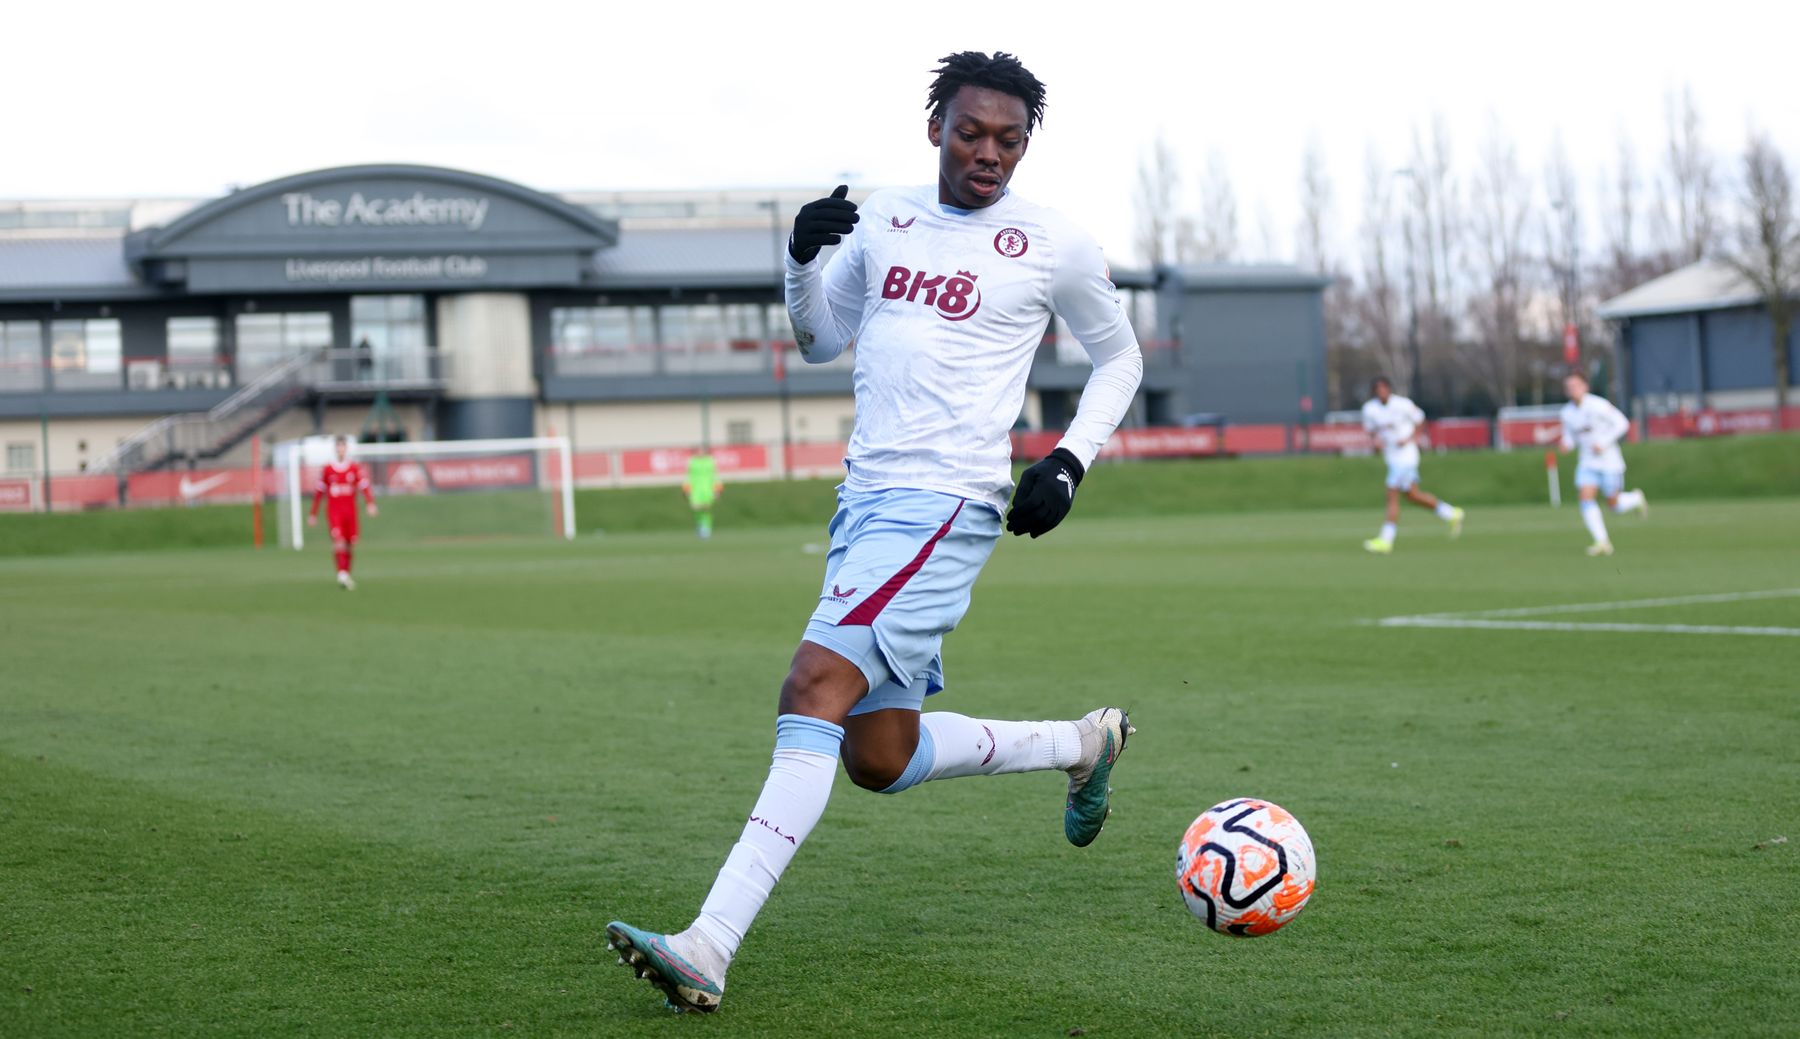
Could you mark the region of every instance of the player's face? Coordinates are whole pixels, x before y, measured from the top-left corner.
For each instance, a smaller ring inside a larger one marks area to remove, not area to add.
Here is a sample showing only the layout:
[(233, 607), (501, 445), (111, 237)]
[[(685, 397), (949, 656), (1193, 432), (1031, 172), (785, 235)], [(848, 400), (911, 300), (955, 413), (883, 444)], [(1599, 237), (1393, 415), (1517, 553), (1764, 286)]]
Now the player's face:
[(931, 144), (940, 150), (940, 202), (966, 209), (978, 209), (991, 205), (1000, 198), (1028, 144), (1028, 112), (1023, 99), (988, 88), (965, 86), (951, 99), (942, 118), (928, 121), (928, 134)]
[(1579, 404), (1590, 388), (1585, 380), (1575, 376), (1565, 377), (1564, 385), (1566, 394), (1571, 401)]
[(342, 462), (346, 461), (348, 452), (347, 443), (339, 442), (335, 446), (335, 454), (338, 461)]
[(1374, 385), (1374, 393), (1377, 399), (1383, 404), (1387, 403), (1392, 393), (1391, 386), (1384, 382), (1379, 382)]

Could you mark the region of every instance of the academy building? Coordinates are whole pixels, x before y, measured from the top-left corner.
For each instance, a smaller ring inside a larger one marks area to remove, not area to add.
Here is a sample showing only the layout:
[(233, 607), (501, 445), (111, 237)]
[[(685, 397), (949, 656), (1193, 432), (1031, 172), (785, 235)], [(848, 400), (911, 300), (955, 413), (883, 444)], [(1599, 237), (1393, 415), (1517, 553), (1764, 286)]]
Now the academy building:
[[(800, 361), (779, 295), (779, 265), (792, 215), (815, 191), (547, 193), (477, 173), (410, 165), (371, 165), (306, 172), (204, 200), (0, 202), (0, 433), (5, 475), (243, 464), (247, 441), (328, 432), (420, 440), (566, 434), (580, 450), (758, 443), (783, 460), (807, 445), (838, 452), (853, 423), (850, 356), (817, 367)], [(1286, 268), (1114, 269), (1114, 278), (1147, 352), (1144, 386), (1127, 427), (1172, 426), (1200, 411), (1244, 422), (1291, 422), (1325, 397), (1321, 279)], [(1071, 417), (1089, 367), (1080, 346), (1051, 328), (1032, 374), (1023, 427), (1057, 430)]]

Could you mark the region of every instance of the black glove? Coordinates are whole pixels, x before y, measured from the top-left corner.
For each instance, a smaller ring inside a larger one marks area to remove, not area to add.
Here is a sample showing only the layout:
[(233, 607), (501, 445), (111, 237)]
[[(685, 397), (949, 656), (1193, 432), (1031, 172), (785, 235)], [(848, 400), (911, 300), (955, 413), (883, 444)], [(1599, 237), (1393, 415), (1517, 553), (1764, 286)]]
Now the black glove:
[(1016, 536), (1027, 533), (1036, 538), (1053, 529), (1066, 517), (1072, 506), (1073, 495), (1084, 474), (1084, 468), (1072, 453), (1059, 447), (1037, 463), (1027, 468), (1021, 476), (1006, 522), (1006, 529)]
[(859, 218), (856, 204), (847, 200), (848, 185), (839, 185), (828, 198), (818, 199), (803, 206), (796, 216), (787, 251), (797, 263), (804, 264), (811, 262), (825, 245), (837, 244), (852, 231)]

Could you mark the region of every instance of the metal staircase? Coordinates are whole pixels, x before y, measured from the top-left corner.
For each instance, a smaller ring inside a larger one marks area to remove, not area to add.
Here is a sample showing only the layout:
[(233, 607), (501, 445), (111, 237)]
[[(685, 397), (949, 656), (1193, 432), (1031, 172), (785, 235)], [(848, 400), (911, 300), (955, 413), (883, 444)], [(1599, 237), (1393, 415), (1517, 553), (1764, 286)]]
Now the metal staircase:
[(94, 467), (103, 472), (126, 473), (163, 468), (175, 462), (214, 458), (227, 451), (302, 400), (312, 388), (314, 368), (327, 353), (323, 348), (297, 354), (247, 383), (209, 411), (166, 415), (124, 440)]

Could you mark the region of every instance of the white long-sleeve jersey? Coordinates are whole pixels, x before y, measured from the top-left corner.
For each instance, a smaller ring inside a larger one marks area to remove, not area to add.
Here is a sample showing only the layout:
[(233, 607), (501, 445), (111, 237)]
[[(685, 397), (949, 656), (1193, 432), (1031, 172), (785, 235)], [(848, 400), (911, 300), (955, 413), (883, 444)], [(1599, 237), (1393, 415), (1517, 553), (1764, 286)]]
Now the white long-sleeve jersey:
[(1142, 378), (1142, 355), (1095, 240), (1053, 210), (1024, 201), (1011, 192), (985, 209), (968, 211), (940, 204), (934, 186), (876, 191), (861, 205), (858, 227), (825, 262), (786, 263), (786, 297), (798, 347), (807, 362), (824, 363), (854, 344), (856, 419), (846, 458), (846, 486), (856, 491), (898, 487), (939, 491), (1004, 507), (1012, 490), (1009, 433), (1022, 408), (1030, 367), (1053, 314), (1061, 316), (1094, 363), (1075, 416), (1059, 444), (1088, 467), (1126, 413)]
[(1579, 464), (1601, 471), (1622, 472), (1626, 466), (1618, 443), (1630, 430), (1630, 420), (1606, 399), (1588, 392), (1578, 404), (1572, 401), (1566, 404), (1561, 412), (1563, 450), (1580, 450)]
[(1425, 420), (1425, 415), (1417, 405), (1407, 397), (1391, 393), (1385, 404), (1378, 398), (1372, 398), (1363, 405), (1362, 416), (1364, 429), (1381, 440), (1385, 464), (1392, 466), (1419, 466), (1420, 452), (1414, 436), (1418, 428)]

